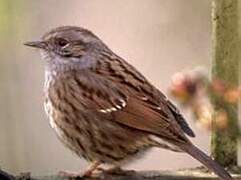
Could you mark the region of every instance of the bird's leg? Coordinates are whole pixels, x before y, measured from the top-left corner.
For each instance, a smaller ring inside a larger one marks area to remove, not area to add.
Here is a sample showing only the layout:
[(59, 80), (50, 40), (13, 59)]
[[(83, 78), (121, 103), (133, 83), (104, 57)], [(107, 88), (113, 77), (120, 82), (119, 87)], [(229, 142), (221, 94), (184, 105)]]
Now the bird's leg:
[(101, 165), (101, 162), (100, 161), (96, 161), (90, 165), (89, 168), (88, 167), (86, 171), (85, 171), (83, 176), (87, 176), (85, 177), (91, 176), (94, 171), (98, 169), (97, 168)]
[(94, 161), (87, 169), (84, 173), (82, 172), (78, 172), (64, 171), (60, 171), (59, 174), (60, 176), (71, 177), (90, 177), (93, 173), (98, 167), (100, 164), (101, 166), (101, 162), (99, 161)]

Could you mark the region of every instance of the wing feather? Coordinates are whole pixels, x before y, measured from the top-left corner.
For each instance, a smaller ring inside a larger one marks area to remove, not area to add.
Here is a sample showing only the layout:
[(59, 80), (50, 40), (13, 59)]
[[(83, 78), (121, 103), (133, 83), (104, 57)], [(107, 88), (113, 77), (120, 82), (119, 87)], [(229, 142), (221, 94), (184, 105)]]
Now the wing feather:
[(86, 107), (96, 113), (100, 113), (108, 119), (129, 127), (132, 128), (147, 132), (151, 134), (157, 135), (171, 141), (178, 142), (188, 141), (184, 133), (185, 132), (176, 119), (172, 112), (164, 101), (159, 101), (159, 106), (157, 101), (153, 100), (148, 97), (142, 96), (139, 94), (130, 94), (127, 88), (121, 88), (112, 83), (105, 78), (97, 75), (87, 72), (84, 74), (76, 73), (76, 82), (80, 85), (79, 94), (86, 94), (87, 89), (87, 94), (81, 98)]

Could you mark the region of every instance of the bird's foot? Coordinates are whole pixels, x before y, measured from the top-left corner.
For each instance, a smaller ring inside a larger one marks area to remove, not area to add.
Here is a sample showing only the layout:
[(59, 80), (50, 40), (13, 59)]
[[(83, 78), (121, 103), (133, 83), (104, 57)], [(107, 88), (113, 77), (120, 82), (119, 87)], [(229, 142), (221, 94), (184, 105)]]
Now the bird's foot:
[(90, 177), (94, 177), (98, 176), (99, 173), (95, 173), (95, 171), (99, 170), (97, 169), (98, 167), (101, 163), (99, 162), (95, 162), (84, 172), (79, 172), (65, 171), (61, 171), (59, 172), (59, 176), (62, 176), (67, 177), (71, 179), (78, 178)]

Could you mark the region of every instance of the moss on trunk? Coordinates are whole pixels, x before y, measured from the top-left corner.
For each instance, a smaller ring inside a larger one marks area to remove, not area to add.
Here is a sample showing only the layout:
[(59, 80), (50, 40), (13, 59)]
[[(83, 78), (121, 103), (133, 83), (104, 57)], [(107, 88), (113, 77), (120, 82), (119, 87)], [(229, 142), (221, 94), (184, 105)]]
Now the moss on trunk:
[[(213, 45), (212, 68), (212, 79), (220, 79), (225, 81), (231, 86), (237, 87), (239, 83), (239, 68), (241, 47), (240, 46), (238, 15), (238, 0), (212, 0), (212, 41)], [(228, 128), (222, 131), (215, 129), (215, 117), (213, 123), (213, 129), (211, 146), (212, 150), (212, 156), (222, 165), (226, 167), (231, 167), (237, 165), (237, 153), (238, 145), (237, 147), (238, 129), (238, 103), (230, 104), (225, 103), (219, 98), (214, 97), (213, 102), (216, 110), (224, 109), (228, 115)]]

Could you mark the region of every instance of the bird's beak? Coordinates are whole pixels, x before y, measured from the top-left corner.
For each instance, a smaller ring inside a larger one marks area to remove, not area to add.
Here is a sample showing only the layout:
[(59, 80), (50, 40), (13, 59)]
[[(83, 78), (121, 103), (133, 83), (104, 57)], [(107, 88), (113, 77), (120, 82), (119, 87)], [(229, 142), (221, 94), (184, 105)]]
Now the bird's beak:
[(46, 47), (46, 43), (42, 41), (31, 41), (33, 42), (28, 42), (24, 43), (24, 45), (36, 48), (39, 48), (44, 49)]

